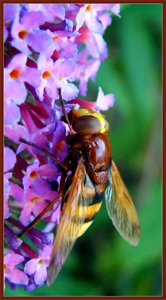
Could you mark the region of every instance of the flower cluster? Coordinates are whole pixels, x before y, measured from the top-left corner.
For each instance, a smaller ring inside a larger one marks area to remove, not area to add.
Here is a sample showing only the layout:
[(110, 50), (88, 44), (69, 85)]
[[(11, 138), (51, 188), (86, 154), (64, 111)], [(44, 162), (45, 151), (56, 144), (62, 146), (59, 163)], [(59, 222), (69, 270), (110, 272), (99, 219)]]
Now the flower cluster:
[[(114, 99), (113, 94), (105, 95), (100, 87), (97, 99), (94, 103), (82, 100), (78, 97), (87, 95), (87, 84), (89, 79), (94, 80), (101, 63), (107, 56), (107, 45), (102, 37), (114, 14), (118, 16), (120, 8), (118, 4), (4, 4), (4, 51), (5, 55), (4, 62), (5, 66), (4, 73), (4, 130), (5, 138), (4, 161), (4, 215), (5, 223), (4, 227), (5, 243), (4, 275), (7, 282), (13, 287), (21, 284), (29, 291), (45, 283), (53, 240), (52, 230), (59, 222), (61, 199), (42, 217), (42, 227), (32, 228), (26, 232), (26, 239), (17, 237), (17, 234), (29, 224), (58, 196), (58, 185), (61, 175), (60, 169), (57, 160), (63, 162), (68, 152), (68, 146), (66, 142), (66, 136), (68, 132), (68, 126), (62, 120), (63, 110), (58, 104), (58, 100), (61, 96), (65, 103), (65, 108), (68, 113), (76, 104), (84, 105), (100, 110), (106, 110), (113, 105)], [(20, 142), (24, 140), (31, 143), (31, 145)]]

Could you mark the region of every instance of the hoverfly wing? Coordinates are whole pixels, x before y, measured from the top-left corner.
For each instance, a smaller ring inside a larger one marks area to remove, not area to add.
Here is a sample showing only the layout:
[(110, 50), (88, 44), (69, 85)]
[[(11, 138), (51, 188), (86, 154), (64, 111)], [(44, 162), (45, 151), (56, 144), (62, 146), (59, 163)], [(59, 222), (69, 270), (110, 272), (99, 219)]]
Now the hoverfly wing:
[[(80, 159), (75, 173), (73, 179), (72, 183), (67, 192), (66, 201), (62, 210), (62, 214), (60, 220), (57, 230), (53, 247), (50, 263), (48, 268), (47, 283), (49, 286), (58, 274), (60, 270), (71, 250), (76, 240), (89, 226), (91, 222), (85, 224), (84, 222), (87, 217), (88, 213), (88, 206), (92, 200), (95, 194), (95, 190), (91, 182), (89, 177), (86, 173), (84, 163), (82, 159)], [(89, 186), (85, 186), (87, 181), (89, 181)]]
[(122, 237), (126, 240), (133, 245), (137, 245), (140, 239), (140, 226), (138, 216), (134, 204), (124, 183), (114, 162), (112, 160), (111, 173), (109, 179), (110, 183), (105, 192), (106, 205), (108, 213), (115, 227)]

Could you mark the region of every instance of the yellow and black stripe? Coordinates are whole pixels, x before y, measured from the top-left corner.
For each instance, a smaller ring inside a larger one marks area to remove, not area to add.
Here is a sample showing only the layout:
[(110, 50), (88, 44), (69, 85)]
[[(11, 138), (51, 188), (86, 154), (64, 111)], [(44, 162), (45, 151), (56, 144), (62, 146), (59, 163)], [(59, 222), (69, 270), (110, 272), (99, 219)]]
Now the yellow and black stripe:
[[(87, 206), (86, 218), (84, 219), (84, 223), (83, 223), (81, 228), (79, 232), (77, 237), (78, 237), (82, 236), (92, 223), (94, 218), (99, 210), (101, 206), (102, 202), (101, 200), (100, 202), (92, 204), (92, 205)], [(80, 219), (81, 218), (81, 214), (79, 214)]]
[[(87, 185), (86, 188), (87, 195), (86, 199), (81, 198), (79, 202), (73, 211), (73, 212), (66, 211), (66, 215), (65, 216), (67, 220), (68, 218), (68, 226), (72, 228), (76, 228), (78, 224), (79, 230), (80, 231), (74, 230), (73, 230), (72, 234), (74, 239), (79, 237), (82, 236), (92, 223), (98, 211), (99, 211), (102, 204), (102, 195), (105, 189), (105, 185), (100, 185), (102, 186), (98, 188), (98, 192), (100, 190), (101, 194), (96, 193), (94, 186), (91, 190), (89, 186), (88, 187), (88, 193), (87, 190)], [(93, 198), (89, 197), (90, 193), (93, 194)], [(70, 213), (70, 217), (69, 219), (69, 215)]]

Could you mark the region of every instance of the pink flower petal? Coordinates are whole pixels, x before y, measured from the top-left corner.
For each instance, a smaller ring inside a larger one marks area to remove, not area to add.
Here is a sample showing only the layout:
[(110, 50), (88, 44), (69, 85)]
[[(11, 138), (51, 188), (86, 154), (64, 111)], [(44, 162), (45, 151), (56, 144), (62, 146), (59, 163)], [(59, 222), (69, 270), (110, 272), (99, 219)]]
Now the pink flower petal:
[(5, 101), (9, 101), (13, 100), (16, 104), (20, 104), (24, 102), (26, 98), (27, 94), (27, 91), (25, 87), (24, 83), (18, 82), (20, 81), (12, 80), (8, 80), (10, 81), (5, 81), (4, 95)]
[(120, 10), (120, 4), (113, 4), (112, 3), (111, 8), (112, 11), (115, 15), (120, 16), (119, 14)]
[(9, 34), (7, 29), (8, 28), (4, 27), (4, 43), (8, 37), (8, 33)]
[(86, 15), (86, 23), (89, 29), (94, 33), (96, 33), (101, 34), (103, 30), (103, 26), (101, 21), (99, 19), (94, 12), (95, 11), (89, 11), (91, 12), (87, 12)]
[(26, 65), (27, 59), (27, 54), (21, 53), (16, 55), (15, 55), (13, 59), (11, 61), (8, 66), (8, 69), (12, 69), (11, 70), (15, 69), (24, 70)]
[(34, 30), (28, 34), (27, 39), (28, 45), (32, 47), (36, 52), (42, 52), (46, 51), (48, 47), (50, 47), (54, 43), (50, 35), (46, 32), (42, 30), (37, 29), (35, 30)]
[(15, 266), (20, 263), (24, 261), (24, 257), (22, 255), (16, 254), (15, 253), (11, 251), (11, 252), (7, 254), (4, 258), (4, 262), (7, 266), (11, 267)]
[(55, 177), (57, 173), (57, 167), (55, 165), (49, 164), (44, 164), (40, 166), (39, 172), (40, 176), (44, 177), (44, 175), (47, 179), (51, 180), (50, 179), (56, 178)]
[(107, 110), (114, 105), (115, 98), (113, 94), (104, 95), (103, 90), (102, 91), (101, 87), (99, 87), (99, 91), (96, 103), (96, 107), (101, 110)]
[(32, 86), (36, 87), (40, 85), (41, 81), (41, 72), (38, 70), (34, 68), (27, 67), (25, 71), (22, 74), (22, 79), (26, 82), (27, 82), (31, 83)]
[(16, 162), (16, 154), (9, 148), (5, 147), (4, 150), (4, 171), (6, 172), (14, 167), (14, 166)]
[(33, 207), (32, 207), (31, 203), (26, 203), (23, 207), (21, 211), (20, 220), (23, 225), (26, 226), (30, 223), (30, 218)]
[(61, 19), (62, 20), (64, 20), (65, 16), (65, 10), (64, 5), (60, 4), (44, 4), (45, 12), (46, 12), (50, 22), (51, 20), (52, 22), (56, 19), (54, 18), (57, 17)]
[[(26, 128), (24, 126), (20, 125), (16, 124), (18, 125), (10, 126), (5, 126), (5, 130), (4, 131), (6, 136), (16, 143), (18, 143), (21, 137), (22, 138), (27, 139), (27, 138), (29, 135)], [(18, 151), (17, 153), (19, 153)]]
[(16, 125), (20, 120), (21, 116), (19, 108), (15, 103), (5, 103), (4, 116), (4, 123), (7, 125)]
[(43, 284), (47, 277), (46, 265), (45, 265), (43, 261), (43, 264), (38, 264), (37, 270), (36, 271), (34, 275), (34, 280), (37, 285), (39, 285)]
[(39, 260), (39, 258), (35, 259), (32, 259), (30, 260), (25, 264), (24, 271), (26, 274), (30, 275), (34, 274), (37, 269), (38, 264)]
[(11, 189), (11, 194), (17, 201), (21, 203), (22, 201), (23, 203), (23, 196), (24, 192), (23, 190), (19, 185), (12, 182), (10, 183)]
[(5, 24), (7, 24), (11, 22), (12, 22), (15, 17), (15, 15), (19, 12), (20, 8), (19, 4), (13, 3), (15, 4), (10, 3), (6, 4), (8, 3), (4, 4), (4, 20)]
[(31, 11), (27, 13), (22, 19), (23, 20), (21, 20), (24, 27), (29, 30), (32, 29), (39, 27), (39, 25), (43, 24), (45, 21), (45, 19), (43, 13), (40, 11)]
[(6, 276), (10, 282), (14, 283), (15, 284), (20, 284), (27, 285), (29, 280), (27, 275), (23, 272), (20, 270), (16, 268), (15, 268), (11, 270), (7, 270), (6, 272)]
[(45, 246), (43, 250), (41, 251), (40, 256), (40, 257), (46, 262), (44, 263), (48, 265), (50, 258), (50, 257), (52, 250), (52, 245), (47, 245), (49, 246)]
[(73, 84), (71, 83), (66, 82), (66, 83), (63, 87), (61, 91), (62, 97), (65, 100), (69, 101), (77, 97), (79, 92), (78, 88)]
[(82, 6), (84, 7), (81, 7), (76, 17), (76, 25), (77, 23), (76, 27), (76, 31), (78, 31), (83, 24), (85, 20), (85, 16), (86, 6)]
[(56, 62), (54, 68), (54, 74), (58, 77), (66, 77), (70, 75), (73, 71), (75, 67), (75, 63), (73, 59), (65, 59), (67, 60), (63, 59), (64, 60), (60, 59), (57, 61)]
[(11, 174), (7, 173), (4, 176), (4, 219), (7, 219), (10, 215), (9, 205), (8, 201), (10, 190), (10, 183), (8, 179), (11, 177)]

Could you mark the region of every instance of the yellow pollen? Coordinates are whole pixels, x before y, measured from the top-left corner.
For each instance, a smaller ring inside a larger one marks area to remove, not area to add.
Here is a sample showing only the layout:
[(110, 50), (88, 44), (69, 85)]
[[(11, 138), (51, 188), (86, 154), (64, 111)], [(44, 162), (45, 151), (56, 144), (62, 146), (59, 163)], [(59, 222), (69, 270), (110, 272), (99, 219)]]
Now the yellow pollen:
[(43, 264), (44, 263), (43, 259), (40, 259), (38, 263), (39, 264)]
[(5, 263), (4, 265), (4, 271), (8, 270), (7, 269), (7, 267)]
[(20, 70), (16, 69), (14, 69), (9, 73), (11, 74), (9, 74), (11, 78), (16, 79), (20, 77)]
[(88, 6), (87, 4), (86, 11), (88, 11), (92, 10), (92, 5), (90, 3)]
[(40, 200), (40, 197), (35, 197), (30, 200), (31, 204), (35, 203), (35, 202)]
[(30, 179), (34, 179), (38, 177), (38, 173), (36, 171), (32, 171), (30, 175)]
[(42, 76), (44, 80), (45, 79), (49, 77), (51, 77), (51, 73), (49, 71), (45, 71)]
[(18, 35), (20, 39), (24, 39), (26, 36), (28, 32), (25, 30), (21, 30), (18, 34)]

